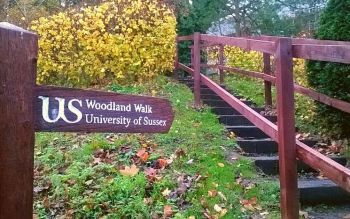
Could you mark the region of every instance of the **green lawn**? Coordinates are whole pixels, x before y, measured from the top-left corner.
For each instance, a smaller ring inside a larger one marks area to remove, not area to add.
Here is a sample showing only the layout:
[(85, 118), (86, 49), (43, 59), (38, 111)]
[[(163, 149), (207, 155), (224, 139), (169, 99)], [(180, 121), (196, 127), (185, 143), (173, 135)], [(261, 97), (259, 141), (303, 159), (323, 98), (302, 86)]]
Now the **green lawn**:
[[(231, 90), (243, 96), (248, 99), (252, 100), (257, 106), (262, 107), (264, 106), (264, 82), (259, 79), (254, 79), (246, 77), (236, 74), (232, 73), (227, 75), (225, 79), (225, 85)], [(296, 126), (304, 133), (310, 133), (314, 135), (317, 135), (323, 131), (318, 123), (320, 121), (316, 119), (316, 107), (313, 100), (300, 94), (295, 94), (295, 114)], [(272, 87), (273, 105), (275, 109), (276, 106), (276, 91), (275, 87)]]
[[(175, 113), (175, 119), (169, 134), (144, 135), (136, 134), (83, 134), (61, 133), (37, 133), (35, 153), (35, 213), (38, 218), (189, 218), (205, 218), (210, 216), (214, 218), (246, 218), (251, 215), (264, 215), (268, 218), (279, 218), (279, 191), (277, 183), (272, 183), (260, 177), (249, 160), (237, 156), (237, 160), (228, 158), (236, 146), (235, 142), (219, 123), (215, 115), (207, 108), (198, 111), (192, 108), (193, 95), (187, 87), (162, 77), (143, 86), (125, 87), (114, 85), (106, 89), (122, 93), (145, 94), (166, 97), (171, 100)], [(127, 173), (119, 170), (136, 165)], [(143, 157), (145, 151), (149, 156)]]

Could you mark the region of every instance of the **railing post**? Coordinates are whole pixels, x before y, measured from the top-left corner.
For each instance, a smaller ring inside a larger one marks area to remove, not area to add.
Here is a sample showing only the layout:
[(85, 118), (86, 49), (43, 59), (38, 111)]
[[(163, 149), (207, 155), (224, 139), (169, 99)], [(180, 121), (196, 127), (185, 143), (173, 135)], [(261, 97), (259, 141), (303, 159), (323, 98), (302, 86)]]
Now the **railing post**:
[(279, 156), (279, 163), (281, 199), (281, 213), (283, 219), (295, 219), (299, 218), (299, 204), (298, 200), (297, 177), (296, 141), (295, 136), (294, 100), (293, 72), (292, 51), (292, 40), (289, 38), (280, 38), (276, 43), (276, 77), (277, 101), (278, 123), (278, 134)]
[(174, 76), (177, 80), (179, 76), (178, 74), (178, 72), (177, 69), (178, 71), (179, 61), (178, 46), (178, 42), (176, 37), (175, 46), (175, 50), (174, 65)]
[[(265, 99), (265, 106), (270, 107), (272, 107), (272, 83), (268, 81), (264, 81)], [(271, 75), (271, 59), (270, 54), (266, 53), (263, 53), (263, 57), (264, 67), (263, 72), (266, 74)]]
[(0, 23), (0, 124), (0, 219), (28, 219), (33, 217), (33, 182), (34, 138), (34, 93), (36, 72), (37, 44), (37, 35), (15, 26), (7, 23)]
[(190, 66), (193, 70), (194, 66), (194, 47), (192, 46), (190, 46), (191, 53), (190, 56), (191, 54), (190, 60), (191, 58), (191, 62)]
[[(224, 45), (221, 44), (219, 47), (219, 65), (222, 66), (224, 65)], [(223, 85), (225, 80), (225, 77), (224, 72), (220, 67), (219, 69), (220, 85)]]
[(192, 63), (194, 71), (194, 94), (195, 102), (194, 104), (196, 108), (199, 108), (201, 104), (200, 101), (200, 89), (201, 85), (200, 66), (201, 59), (200, 54), (200, 33), (197, 32), (195, 33), (194, 34), (193, 56), (193, 61)]

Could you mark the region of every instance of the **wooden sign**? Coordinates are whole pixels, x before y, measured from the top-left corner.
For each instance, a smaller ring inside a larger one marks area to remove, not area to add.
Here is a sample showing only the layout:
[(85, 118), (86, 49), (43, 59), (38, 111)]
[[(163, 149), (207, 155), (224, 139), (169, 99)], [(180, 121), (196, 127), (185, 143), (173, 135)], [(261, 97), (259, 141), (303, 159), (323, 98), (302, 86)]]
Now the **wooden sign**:
[(36, 131), (84, 132), (104, 132), (127, 133), (164, 133), (169, 131), (174, 117), (170, 102), (166, 99), (142, 96), (119, 94), (108, 92), (75, 89), (52, 87), (37, 87), (35, 93), (35, 127)]
[(174, 115), (169, 101), (165, 99), (141, 96), (128, 95), (96, 91), (64, 88), (36, 86), (35, 82), (38, 51), (38, 36), (28, 31), (7, 23), (0, 23), (0, 151), (0, 219), (29, 219), (33, 217), (33, 187), (35, 131), (86, 132), (147, 133), (164, 133), (170, 129)]

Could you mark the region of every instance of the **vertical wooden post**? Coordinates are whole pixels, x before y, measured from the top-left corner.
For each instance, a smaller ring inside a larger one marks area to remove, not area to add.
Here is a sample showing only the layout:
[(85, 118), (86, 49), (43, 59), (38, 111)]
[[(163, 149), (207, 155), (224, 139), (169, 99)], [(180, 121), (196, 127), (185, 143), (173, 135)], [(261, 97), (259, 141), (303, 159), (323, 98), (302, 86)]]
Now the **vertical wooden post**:
[(33, 217), (33, 184), (34, 138), (34, 114), (33, 110), (35, 79), (36, 75), (37, 39), (36, 35), (23, 29), (7, 23), (0, 23), (0, 219), (28, 219)]
[(191, 46), (190, 45), (191, 52), (190, 56), (191, 55), (190, 59), (192, 60), (190, 60), (191, 62), (190, 66), (193, 70), (194, 66), (194, 48), (195, 47)]
[(178, 79), (179, 77), (178, 73), (177, 69), (178, 71), (179, 61), (178, 46), (178, 42), (176, 37), (175, 46), (175, 50), (174, 65), (174, 78)]
[[(265, 106), (268, 107), (272, 107), (272, 83), (268, 81), (264, 81), (265, 99)], [(263, 72), (266, 74), (271, 75), (271, 59), (270, 54), (264, 53), (263, 52), (263, 57), (264, 67)]]
[(193, 56), (193, 60), (194, 78), (194, 94), (195, 102), (194, 104), (196, 108), (199, 108), (201, 104), (200, 101), (200, 89), (201, 85), (200, 66), (201, 59), (200, 54), (200, 33), (196, 32), (195, 34), (194, 32), (194, 37)]
[[(224, 45), (221, 44), (219, 47), (219, 65), (222, 66), (224, 65)], [(220, 67), (219, 69), (220, 85), (223, 85), (225, 80), (224, 77), (225, 77), (224, 72)]]
[(292, 40), (289, 38), (281, 38), (277, 41), (276, 62), (276, 75), (277, 101), (278, 123), (278, 133), (279, 155), (280, 186), (281, 192), (281, 211), (283, 219), (297, 219), (299, 216), (299, 204), (298, 200), (297, 177), (296, 141), (295, 136), (294, 100), (293, 72), (292, 51)]

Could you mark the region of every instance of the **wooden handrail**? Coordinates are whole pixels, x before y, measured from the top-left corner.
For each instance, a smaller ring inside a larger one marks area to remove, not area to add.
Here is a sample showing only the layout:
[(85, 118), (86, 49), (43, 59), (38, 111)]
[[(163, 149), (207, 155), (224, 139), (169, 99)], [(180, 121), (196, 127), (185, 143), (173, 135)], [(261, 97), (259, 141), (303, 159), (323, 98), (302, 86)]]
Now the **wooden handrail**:
[(231, 46), (236, 46), (246, 50), (251, 50), (258, 51), (271, 54), (274, 54), (275, 50), (275, 42), (257, 40), (244, 38), (234, 37), (214, 36), (203, 34), (201, 36), (201, 40), (205, 42), (208, 42), (216, 44), (221, 44)]
[(311, 60), (325, 61), (342, 63), (349, 64), (350, 64), (350, 45), (317, 45), (305, 44), (301, 44), (299, 45), (293, 45), (293, 57), (295, 58), (299, 58)]
[(186, 36), (178, 36), (177, 39), (178, 42), (185, 41), (192, 41), (193, 39), (193, 35), (190, 35)]
[[(324, 155), (301, 142), (296, 139), (297, 153), (298, 158), (316, 170), (322, 171), (323, 174), (328, 178), (347, 191), (350, 192), (350, 169), (347, 168), (341, 165)], [(275, 141), (278, 142), (278, 138), (277, 135), (278, 129), (276, 125), (255, 111), (221, 87), (213, 81), (207, 77), (201, 74), (201, 82), (207, 86), (219, 96), (232, 107), (244, 116), (251, 122), (265, 133)], [(179, 67), (189, 73), (193, 75), (194, 70), (180, 63), (179, 62)]]
[[(350, 192), (350, 170), (315, 150), (296, 140), (295, 135), (295, 110), (293, 93), (296, 92), (309, 97), (313, 99), (346, 112), (350, 112), (350, 103), (332, 98), (308, 88), (303, 87), (293, 83), (293, 57), (314, 60), (337, 62), (350, 64), (350, 44), (333, 41), (324, 42), (320, 41), (273, 37), (263, 37), (258, 40), (253, 38), (247, 38), (212, 36), (203, 34), (195, 33), (193, 40), (194, 44), (192, 51), (191, 61), (193, 69), (181, 64), (178, 66), (194, 76), (194, 86), (195, 106), (198, 107), (200, 102), (201, 83), (207, 86), (227, 103), (275, 141), (278, 142), (280, 165), (279, 164), (281, 195), (281, 215), (283, 219), (292, 218), (298, 218), (299, 208), (297, 194), (297, 164), (296, 160), (299, 159), (315, 169), (321, 171), (324, 175), (349, 192)], [(224, 82), (222, 76), (224, 71), (232, 71), (247, 76), (263, 79), (265, 83), (265, 103), (271, 103), (271, 85), (275, 85), (277, 92), (277, 101), (278, 121), (277, 126), (262, 116), (207, 77), (200, 73), (200, 67), (214, 68), (220, 70), (220, 83)], [(263, 52), (264, 58), (264, 72), (258, 72), (245, 70), (233, 67), (224, 66), (222, 54), (219, 63), (215, 65), (200, 64), (200, 46), (204, 47), (209, 44), (212, 45), (218, 44), (238, 47), (242, 49)], [(270, 76), (271, 70), (270, 55), (275, 55), (275, 60), (276, 76)]]
[[(306, 38), (292, 38), (292, 45), (300, 45), (304, 44), (315, 45), (339, 45), (350, 46), (350, 42), (344, 41), (323, 40), (312, 39)], [(263, 35), (261, 36), (251, 36), (247, 38), (253, 39), (266, 41), (270, 41), (274, 42), (280, 38), (282, 37), (272, 36), (267, 36)]]
[(324, 94), (319, 93), (311, 89), (295, 84), (294, 87), (294, 88), (296, 92), (305, 96), (307, 96), (319, 102), (323, 103), (327, 105), (335, 108), (347, 113), (350, 113), (350, 103), (340, 100), (330, 97)]
[[(301, 94), (310, 98), (314, 100), (322, 103), (347, 113), (350, 113), (350, 103), (330, 97), (324, 94), (318, 92), (312, 89), (304, 87), (300, 85), (296, 84), (294, 84), (294, 88), (295, 92)], [(244, 70), (239, 68), (223, 66), (219, 65), (201, 65), (201, 67), (214, 68), (222, 69), (223, 70), (227, 71), (231, 71), (247, 76), (265, 80), (264, 81), (272, 82), (272, 85), (275, 85), (276, 77), (259, 72)]]
[[(350, 64), (350, 42), (339, 41), (321, 40), (292, 38), (293, 56), (295, 58), (299, 58), (311, 60), (323, 61), (336, 62), (341, 63)], [(213, 36), (211, 35), (201, 34), (201, 41), (209, 43), (211, 45), (220, 45), (235, 46), (241, 48), (241, 49), (257, 51), (269, 54), (274, 54), (275, 50), (275, 42), (283, 37), (264, 36), (256, 37), (249, 37), (245, 38), (237, 37)], [(178, 42), (179, 41), (193, 40), (193, 35), (183, 36), (177, 38)]]

